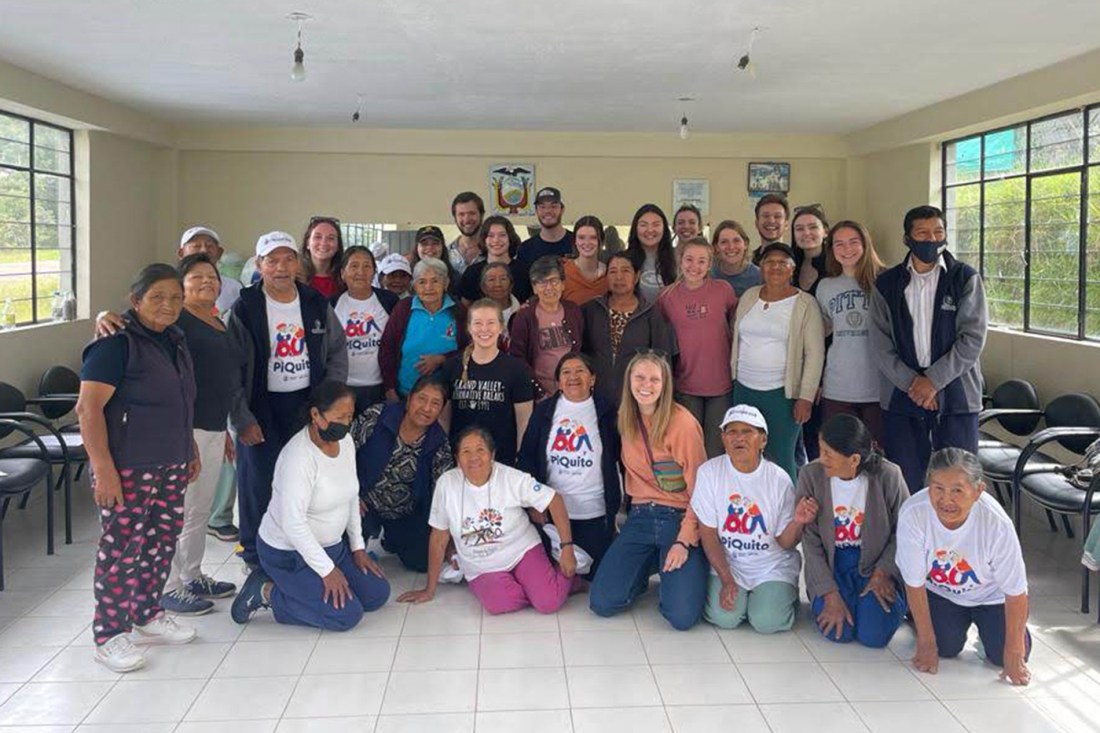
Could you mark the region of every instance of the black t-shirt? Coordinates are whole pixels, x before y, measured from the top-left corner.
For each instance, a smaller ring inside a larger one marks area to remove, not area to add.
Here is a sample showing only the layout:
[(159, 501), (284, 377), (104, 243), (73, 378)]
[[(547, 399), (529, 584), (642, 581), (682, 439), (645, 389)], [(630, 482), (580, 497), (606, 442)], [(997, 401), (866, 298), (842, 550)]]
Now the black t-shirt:
[(534, 236), (521, 243), (518, 254), (518, 259), (528, 266), (527, 268), (538, 259), (543, 256), (552, 255), (563, 257), (572, 255), (574, 251), (574, 234), (567, 230), (564, 237), (556, 242), (547, 242), (542, 239), (540, 234)]
[[(81, 380), (103, 383), (118, 388), (124, 379), (129, 356), (129, 342), (123, 335), (116, 335), (95, 341), (86, 351), (81, 371)], [(167, 333), (148, 331), (151, 336), (178, 369), (176, 348)]]
[(442, 377), (452, 390), (452, 406), (451, 437), (457, 436), (464, 428), (475, 423), (490, 432), (496, 444), (496, 461), (511, 466), (515, 463), (518, 436), (514, 406), (518, 403), (533, 401), (534, 391), (529, 370), (522, 360), (502, 352), (489, 364), (478, 364), (471, 358), (468, 364), (467, 380), (462, 380), (462, 356), (457, 355), (448, 359), (442, 369)]
[(233, 346), (227, 332), (209, 325), (184, 309), (176, 325), (184, 332), (193, 363), (196, 389), (194, 428), (214, 432), (225, 430), (231, 398), (232, 388), (230, 375), (241, 368), (243, 358)]
[[(481, 276), (487, 264), (486, 260), (481, 260), (470, 265), (464, 272), (461, 278), (459, 289), (460, 297), (472, 302), (484, 297), (480, 287)], [(528, 274), (529, 265), (513, 259), (508, 265), (513, 281), (512, 293), (521, 304), (531, 298), (532, 291)]]

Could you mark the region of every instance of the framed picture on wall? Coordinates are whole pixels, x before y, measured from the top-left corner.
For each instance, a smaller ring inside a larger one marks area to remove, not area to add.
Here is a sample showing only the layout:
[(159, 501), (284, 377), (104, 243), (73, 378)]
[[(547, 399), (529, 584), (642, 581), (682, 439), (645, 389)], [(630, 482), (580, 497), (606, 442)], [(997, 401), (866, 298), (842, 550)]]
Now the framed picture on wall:
[(790, 189), (790, 164), (785, 162), (750, 162), (748, 168), (748, 190), (750, 194), (759, 194), (775, 192), (782, 193), (788, 193)]
[(491, 215), (522, 216), (533, 216), (535, 212), (535, 165), (528, 163), (497, 163), (489, 166), (489, 188), (490, 210)]
[(675, 212), (684, 204), (692, 205), (699, 209), (704, 219), (709, 215), (709, 179), (674, 179), (672, 190), (672, 205), (671, 212)]

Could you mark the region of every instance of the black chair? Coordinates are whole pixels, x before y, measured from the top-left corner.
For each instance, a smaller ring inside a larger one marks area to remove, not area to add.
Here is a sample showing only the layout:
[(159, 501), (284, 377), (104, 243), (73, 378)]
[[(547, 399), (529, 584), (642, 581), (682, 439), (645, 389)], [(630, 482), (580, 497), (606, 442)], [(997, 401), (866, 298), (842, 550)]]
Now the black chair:
[[(47, 512), (47, 554), (54, 554), (53, 539), (53, 524), (54, 518), (52, 466), (47, 447), (33, 427), (15, 419), (0, 418), (0, 439), (7, 438), (13, 431), (25, 434), (28, 443), (33, 449), (29, 456), (16, 458), (0, 457), (0, 497), (3, 497), (5, 508), (13, 497), (25, 495), (41, 482), (45, 481)], [(4, 513), (0, 513), (0, 591), (4, 591), (2, 521)]]
[[(1033, 385), (1024, 380), (1012, 379), (998, 386), (989, 399), (990, 407), (979, 414), (979, 428), (990, 422), (996, 422), (1010, 434), (1025, 438), (1034, 432), (1043, 416), (1038, 395)], [(1022, 449), (1012, 443), (1001, 440), (985, 432), (980, 432), (978, 455), (986, 479), (1000, 502), (1007, 506), (1006, 498), (1011, 482), (1012, 474)], [(1052, 513), (1047, 512), (1052, 531), (1057, 529)]]

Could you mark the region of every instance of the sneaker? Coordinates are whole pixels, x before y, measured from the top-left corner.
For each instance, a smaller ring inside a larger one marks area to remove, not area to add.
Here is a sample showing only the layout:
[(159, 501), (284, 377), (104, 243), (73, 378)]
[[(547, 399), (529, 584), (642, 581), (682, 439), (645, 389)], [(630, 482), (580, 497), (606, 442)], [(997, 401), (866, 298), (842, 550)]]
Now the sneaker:
[(458, 584), (462, 582), (464, 575), (457, 563), (457, 556), (455, 556), (449, 561), (445, 561), (440, 571), (439, 582), (446, 584)]
[[(560, 563), (560, 559), (562, 550), (560, 537), (555, 526), (548, 524), (541, 528), (550, 540), (551, 546), (551, 554), (554, 560)], [(582, 575), (586, 574), (592, 565), (592, 557), (582, 548), (575, 544), (573, 546), (576, 563), (575, 574)]]
[(269, 607), (269, 603), (263, 599), (263, 585), (271, 579), (258, 567), (251, 572), (240, 590), (231, 607), (231, 614), (233, 621), (239, 624), (246, 624), (258, 610)]
[(213, 602), (199, 597), (187, 586), (164, 594), (159, 603), (164, 610), (175, 615), (188, 616), (196, 616), (203, 615), (212, 611), (214, 607)]
[(208, 526), (207, 531), (208, 535), (212, 536), (221, 541), (228, 542), (239, 542), (239, 530), (235, 525), (229, 524), (228, 525), (212, 526)]
[(236, 585), (230, 582), (217, 580), (202, 573), (197, 579), (188, 583), (186, 587), (188, 591), (196, 596), (205, 599), (217, 599), (229, 597), (235, 594), (237, 589)]
[(174, 619), (166, 614), (162, 614), (143, 626), (134, 626), (133, 633), (133, 643), (140, 645), (165, 644), (174, 645), (190, 643), (197, 635), (195, 628), (178, 625)]
[(120, 634), (113, 637), (105, 643), (96, 647), (95, 661), (116, 673), (124, 673), (136, 670), (145, 666), (146, 661), (141, 651), (135, 647), (126, 634)]

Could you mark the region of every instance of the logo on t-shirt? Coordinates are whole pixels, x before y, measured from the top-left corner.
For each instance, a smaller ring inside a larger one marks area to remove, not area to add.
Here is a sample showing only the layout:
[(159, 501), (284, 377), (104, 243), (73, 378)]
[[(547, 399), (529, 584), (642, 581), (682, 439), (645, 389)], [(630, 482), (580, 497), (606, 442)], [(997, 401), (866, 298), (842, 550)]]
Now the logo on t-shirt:
[(836, 548), (855, 547), (860, 546), (861, 542), (862, 525), (864, 521), (864, 512), (857, 508), (839, 505), (834, 508), (834, 539)]
[(348, 315), (344, 329), (349, 352), (360, 352), (375, 349), (380, 345), (382, 329), (371, 313), (364, 311), (351, 311)]
[(297, 324), (278, 323), (275, 328), (275, 339), (276, 343), (275, 354), (276, 358), (288, 358), (302, 355), (305, 349), (305, 333), (303, 328)]
[[(728, 496), (727, 518), (724, 524), (721, 538), (724, 545), (733, 550), (766, 550), (770, 548), (770, 543), (766, 541), (768, 533), (764, 517), (758, 505), (749, 497), (736, 493)], [(750, 537), (741, 538), (728, 535), (750, 535)]]
[(934, 554), (930, 570), (928, 574), (928, 580), (940, 588), (950, 593), (957, 594), (964, 594), (977, 588), (981, 583), (976, 572), (964, 556), (953, 550), (943, 549), (937, 549)]
[(690, 320), (695, 320), (705, 318), (708, 313), (708, 305), (701, 303), (689, 303), (686, 307), (686, 317)]
[(480, 511), (476, 517), (464, 517), (462, 524), (461, 538), (465, 547), (476, 547), (500, 543), (503, 533), (502, 525), (503, 515), (494, 508), (489, 507)]

